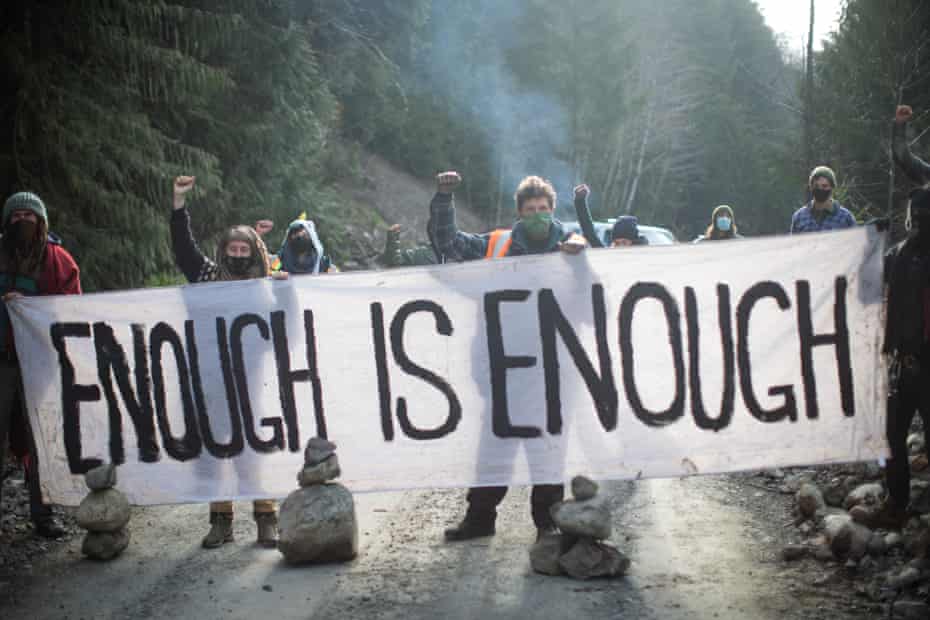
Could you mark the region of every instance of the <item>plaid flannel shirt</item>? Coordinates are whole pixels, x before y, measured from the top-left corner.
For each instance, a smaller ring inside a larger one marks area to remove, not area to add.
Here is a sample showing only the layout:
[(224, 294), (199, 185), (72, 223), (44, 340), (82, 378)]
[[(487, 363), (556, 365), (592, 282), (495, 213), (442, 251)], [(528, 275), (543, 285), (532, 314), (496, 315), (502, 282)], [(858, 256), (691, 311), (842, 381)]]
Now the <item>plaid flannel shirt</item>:
[(856, 222), (854, 216), (837, 202), (833, 200), (831, 209), (821, 214), (817, 213), (813, 207), (813, 202), (808, 203), (797, 210), (792, 217), (790, 233), (798, 233), (817, 232), (850, 228), (856, 226)]

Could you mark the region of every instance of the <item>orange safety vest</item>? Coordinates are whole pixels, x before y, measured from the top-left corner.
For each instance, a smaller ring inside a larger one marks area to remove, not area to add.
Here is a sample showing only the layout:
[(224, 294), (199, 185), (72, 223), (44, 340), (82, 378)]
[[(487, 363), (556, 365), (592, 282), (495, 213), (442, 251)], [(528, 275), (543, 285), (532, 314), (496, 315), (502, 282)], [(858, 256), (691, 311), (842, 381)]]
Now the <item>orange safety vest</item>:
[(496, 229), (490, 233), (485, 259), (501, 258), (506, 256), (511, 246), (512, 239), (509, 235), (505, 241), (501, 243), (501, 237), (510, 232), (510, 229)]

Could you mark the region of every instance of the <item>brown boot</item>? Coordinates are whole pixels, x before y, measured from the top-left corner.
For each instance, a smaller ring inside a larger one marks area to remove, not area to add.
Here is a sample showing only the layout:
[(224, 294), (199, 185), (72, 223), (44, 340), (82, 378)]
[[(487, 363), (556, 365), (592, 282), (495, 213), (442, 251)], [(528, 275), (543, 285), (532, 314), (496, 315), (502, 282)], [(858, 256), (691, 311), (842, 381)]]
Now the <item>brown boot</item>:
[(254, 516), (257, 527), (257, 543), (262, 546), (269, 548), (273, 548), (277, 547), (278, 539), (278, 523), (277, 514), (273, 513), (255, 513)]
[(211, 512), (210, 517), (211, 529), (202, 541), (202, 547), (208, 549), (218, 548), (225, 543), (234, 541), (233, 526), (233, 513)]

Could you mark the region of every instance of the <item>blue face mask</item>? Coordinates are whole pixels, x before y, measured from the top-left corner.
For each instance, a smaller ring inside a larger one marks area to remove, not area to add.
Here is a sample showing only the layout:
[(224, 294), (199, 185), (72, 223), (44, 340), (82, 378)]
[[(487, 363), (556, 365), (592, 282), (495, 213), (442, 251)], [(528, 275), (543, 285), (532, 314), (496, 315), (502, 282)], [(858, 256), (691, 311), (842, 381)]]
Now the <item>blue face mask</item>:
[(732, 220), (729, 217), (721, 216), (716, 218), (716, 225), (717, 229), (723, 232), (729, 232), (731, 229)]

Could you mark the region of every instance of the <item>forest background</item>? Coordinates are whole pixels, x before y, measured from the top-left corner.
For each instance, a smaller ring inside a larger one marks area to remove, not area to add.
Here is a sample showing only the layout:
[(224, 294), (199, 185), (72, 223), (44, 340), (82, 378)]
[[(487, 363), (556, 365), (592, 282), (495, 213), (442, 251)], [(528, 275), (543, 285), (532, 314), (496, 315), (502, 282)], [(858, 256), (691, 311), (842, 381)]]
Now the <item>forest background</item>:
[(457, 169), (465, 176), (462, 195), (490, 228), (513, 220), (512, 190), (524, 174), (541, 174), (555, 182), (565, 219), (573, 185), (584, 181), (594, 189), (592, 204), (599, 218), (634, 213), (641, 222), (668, 227), (685, 241), (701, 233), (715, 204), (731, 204), (743, 235), (786, 233), (792, 211), (806, 200), (807, 174), (814, 164), (827, 163), (839, 172), (838, 198), (862, 220), (890, 215), (900, 236), (908, 185), (890, 161), (891, 118), (899, 101), (915, 106), (914, 150), (926, 158), (930, 138), (920, 139), (930, 126), (930, 4), (919, 0), (848, 0), (835, 33), (814, 54), (792, 51), (775, 37), (752, 0), (41, 0), (17, 1), (0, 6), (3, 57), (0, 108), (0, 187), (6, 195), (25, 188), (39, 193), (49, 206), (51, 226), (78, 260), (88, 291), (177, 283), (168, 234), (171, 182), (178, 173), (198, 176), (193, 202), (195, 234), (207, 247), (224, 227), (268, 217), (283, 225), (304, 210), (317, 222), (327, 249), (339, 264), (361, 251), (346, 239), (348, 226), (384, 230), (375, 208), (347, 204), (344, 188), (366, 183), (358, 162), (370, 152), (418, 178), (428, 179), (440, 169)]

